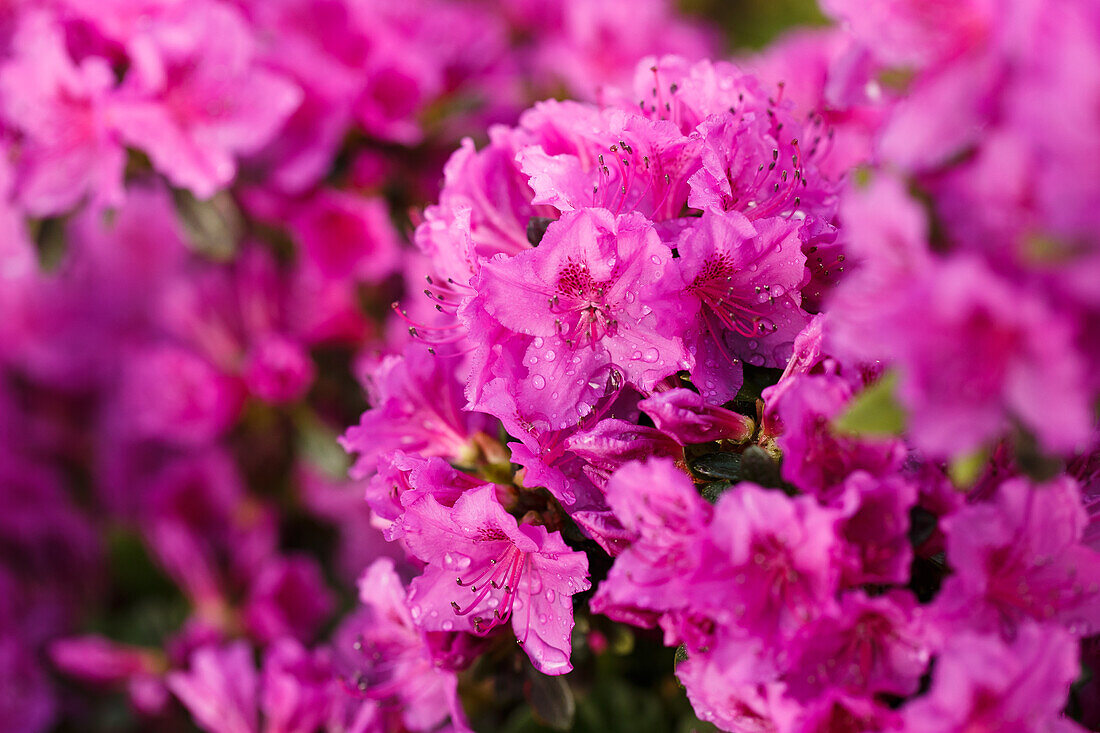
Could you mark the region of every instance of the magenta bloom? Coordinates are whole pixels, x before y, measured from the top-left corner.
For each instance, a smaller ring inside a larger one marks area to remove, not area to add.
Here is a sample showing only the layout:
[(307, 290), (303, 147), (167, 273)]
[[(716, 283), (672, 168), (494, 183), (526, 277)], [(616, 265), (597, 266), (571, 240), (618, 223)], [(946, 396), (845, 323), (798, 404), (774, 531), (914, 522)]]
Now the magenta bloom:
[(406, 542), (412, 553), (429, 564), (422, 575), (413, 581), (409, 598), (410, 613), (418, 625), (429, 631), (466, 631), (481, 635), (510, 621), (516, 637), (537, 669), (547, 674), (563, 674), (570, 671), (570, 636), (573, 625), (572, 595), (590, 587), (587, 559), (583, 553), (571, 551), (557, 532), (548, 532), (544, 527), (517, 523), (496, 498), (494, 485), (465, 492), (450, 509), (427, 495), (408, 508), (404, 518)]
[(909, 328), (892, 319), (880, 324), (876, 336), (902, 372), (898, 395), (909, 410), (911, 439), (916, 446), (937, 455), (953, 455), (973, 449), (1005, 432), (1013, 418), (1022, 421), (1049, 449), (1066, 452), (1084, 446), (1090, 435), (1091, 418), (1081, 361), (1072, 344), (1070, 326), (1043, 299), (993, 274), (986, 265), (972, 258), (956, 258), (936, 266), (900, 296), (902, 306), (897, 312)]
[(844, 516), (838, 526), (838, 533), (847, 543), (843, 561), (842, 582), (851, 587), (872, 583), (885, 584), (894, 583), (903, 585), (908, 582), (913, 553), (908, 534), (910, 509), (916, 504), (918, 491), (915, 485), (897, 475), (889, 475), (878, 479), (861, 470), (853, 473), (846, 479), (837, 504)]
[(291, 226), (306, 261), (324, 277), (331, 279), (353, 279), (366, 282), (379, 282), (396, 268), (399, 245), (397, 235), (389, 219), (385, 202), (379, 199), (362, 197), (335, 190), (324, 189), (316, 194), (303, 204), (291, 221)]
[(6, 122), (24, 134), (17, 149), (18, 199), (30, 213), (41, 216), (64, 213), (87, 197), (99, 204), (116, 205), (121, 202), (125, 154), (111, 124), (112, 118), (108, 109), (113, 96), (114, 78), (108, 60), (92, 56), (77, 65), (66, 50), (64, 30), (47, 12), (26, 12), (12, 41), (13, 54), (0, 69), (0, 109)]
[(840, 485), (848, 475), (857, 470), (863, 470), (875, 476), (889, 475), (899, 468), (906, 455), (904, 445), (893, 439), (861, 440), (837, 433), (831, 426), (831, 421), (842, 413), (851, 397), (851, 387), (844, 379), (832, 375), (799, 375), (790, 379), (785, 388), (770, 392), (768, 409), (778, 415), (783, 430), (777, 441), (784, 454), (782, 469), (784, 478), (803, 490), (814, 494), (824, 501), (833, 501), (839, 492)]
[(712, 515), (712, 508), (697, 493), (689, 478), (668, 459), (653, 459), (646, 463), (634, 462), (626, 465), (613, 475), (607, 486), (607, 501), (623, 525), (633, 536), (630, 547), (618, 556), (606, 580), (602, 582), (591, 602), (592, 610), (618, 620), (651, 625), (659, 613), (689, 609), (697, 600), (692, 580), (703, 560), (703, 537)]
[(412, 731), (433, 731), (449, 717), (458, 728), (465, 730), (466, 722), (456, 690), (457, 681), (454, 672), (433, 657), (433, 648), (426, 633), (415, 625), (406, 602), (406, 589), (389, 558), (381, 558), (374, 561), (359, 578), (359, 598), (364, 607), (344, 621), (335, 636), (336, 666), (351, 694), (371, 700), (399, 705), (401, 721)]
[(187, 5), (186, 16), (176, 22), (153, 27), (150, 34), (155, 51), (137, 57), (111, 110), (123, 139), (147, 153), (156, 167), (176, 185), (189, 189), (198, 197), (207, 198), (232, 181), (236, 171), (236, 156), (255, 152), (272, 137), (301, 101), (301, 92), (291, 82), (254, 64), (254, 42), (242, 17), (230, 5), (205, 1)]
[(311, 733), (329, 720), (335, 705), (337, 691), (330, 661), (324, 652), (309, 652), (292, 640), (281, 640), (268, 647), (264, 656), (262, 672), (258, 673), (254, 665), (252, 651), (246, 643), (238, 641), (221, 646), (209, 645), (198, 648), (191, 656), (189, 671), (170, 672), (167, 677), (168, 687), (190, 712), (199, 726), (210, 733)]
[(250, 647), (244, 642), (236, 642), (221, 648), (203, 646), (192, 655), (190, 671), (171, 673), (168, 677), (168, 687), (189, 710), (198, 724), (211, 733), (258, 733), (257, 695), (259, 685)]
[(791, 695), (807, 702), (831, 689), (844, 689), (854, 696), (884, 692), (901, 696), (911, 695), (915, 692), (932, 656), (932, 636), (927, 629), (916, 600), (906, 592), (898, 591), (872, 598), (858, 591), (844, 596), (838, 615), (828, 615), (805, 627), (791, 646), (793, 653), (786, 679)]
[(244, 622), (251, 637), (268, 644), (282, 637), (294, 638), (304, 642), (310, 641), (332, 612), (334, 600), (324, 581), (319, 564), (310, 556), (294, 555), (284, 558), (273, 559), (262, 566), (253, 580), (243, 611)]
[(779, 491), (763, 489), (748, 483), (743, 483), (721, 495), (707, 536), (715, 554), (705, 560), (692, 591), (693, 602), (724, 624), (732, 625), (759, 639), (788, 638), (803, 625), (836, 607), (835, 595), (839, 578), (836, 556), (840, 548), (835, 529), (837, 514), (821, 507), (810, 497), (789, 498)]
[[(545, 416), (553, 429), (575, 425), (590, 409), (601, 383), (589, 383), (611, 367), (620, 370), (629, 382), (647, 390), (660, 379), (692, 363), (677, 334), (692, 305), (680, 293), (682, 286), (668, 247), (661, 243), (651, 224), (637, 213), (616, 217), (601, 208), (568, 213), (549, 228), (539, 247), (507, 259), (494, 259), (484, 264), (471, 309), (480, 308), (492, 321), (517, 334), (514, 338), (530, 337), (522, 362), (528, 373), (516, 377), (517, 402), (522, 414)], [(475, 314), (468, 323), (474, 337), (488, 329)]]
[(746, 441), (751, 437), (754, 427), (752, 419), (726, 409), (708, 404), (700, 394), (684, 388), (678, 388), (655, 394), (639, 403), (640, 408), (653, 420), (659, 430), (671, 436), (683, 445), (702, 443), (723, 439), (738, 442)]
[(1079, 674), (1076, 645), (1070, 636), (1056, 628), (1029, 623), (1020, 627), (1017, 638), (1009, 644), (997, 637), (964, 632), (950, 636), (935, 666), (931, 691), (904, 708), (906, 730), (915, 733), (968, 733), (972, 731), (1020, 731), (1024, 733), (1072, 733), (1083, 730), (1060, 717), (1069, 685)]
[(968, 505), (943, 521), (947, 538), (947, 559), (955, 573), (946, 580), (935, 605), (945, 617), (964, 621), (977, 630), (1001, 633), (1011, 639), (1018, 624), (1029, 620), (1062, 623), (1073, 635), (1086, 637), (1100, 630), (1100, 553), (1080, 543), (1086, 520), (1077, 484), (1069, 477), (1061, 477), (1045, 485), (1034, 486), (1024, 479), (1012, 479), (1000, 484), (993, 502)]
[(486, 416), (463, 412), (465, 401), (460, 383), (452, 371), (453, 360), (432, 355), (422, 348), (410, 344), (402, 355), (385, 356), (370, 372), (366, 386), (372, 407), (362, 415), (359, 425), (349, 428), (340, 440), (345, 450), (360, 454), (351, 474), (357, 478), (365, 478), (375, 472), (380, 456), (395, 450), (415, 451), (426, 457), (437, 456), (455, 458), (464, 453), (472, 436), (480, 429), (488, 427), (490, 421)]
[(797, 222), (779, 218), (759, 220), (754, 223), (737, 213), (708, 210), (681, 234), (677, 244), (678, 262), (685, 286), (684, 293), (701, 304), (696, 318), (684, 338), (694, 358), (693, 381), (705, 398), (718, 404), (733, 399), (741, 385), (741, 361), (757, 366), (782, 367), (790, 359), (793, 341), (809, 319), (800, 306), (800, 289), (805, 278), (805, 258), (800, 249)]

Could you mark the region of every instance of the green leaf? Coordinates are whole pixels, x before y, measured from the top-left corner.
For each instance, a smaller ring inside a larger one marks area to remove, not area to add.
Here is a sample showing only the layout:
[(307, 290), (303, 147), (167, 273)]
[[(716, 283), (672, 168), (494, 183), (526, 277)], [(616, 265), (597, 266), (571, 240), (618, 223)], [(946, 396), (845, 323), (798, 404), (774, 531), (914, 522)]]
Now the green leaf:
[(700, 493), (703, 498), (708, 502), (712, 504), (716, 504), (721, 495), (732, 487), (732, 483), (727, 480), (709, 482), (701, 487)]
[(229, 194), (222, 192), (207, 200), (199, 200), (187, 190), (173, 190), (173, 198), (179, 219), (185, 230), (187, 243), (198, 253), (216, 261), (230, 260), (237, 252), (239, 242), (244, 229), (243, 217)]
[(897, 374), (889, 371), (880, 380), (866, 388), (855, 397), (844, 413), (834, 420), (833, 425), (838, 432), (858, 436), (898, 436), (904, 431), (906, 419), (904, 410), (895, 398)]
[(988, 452), (983, 448), (968, 454), (958, 456), (951, 460), (948, 466), (948, 474), (953, 484), (960, 489), (968, 489), (977, 481), (985, 467), (988, 459)]
[(747, 447), (741, 455), (741, 473), (740, 480), (751, 482), (766, 488), (785, 488), (780, 473), (779, 464), (762, 448), (756, 445)]
[(703, 478), (722, 480), (739, 480), (741, 473), (742, 458), (739, 454), (722, 452), (704, 454), (690, 461), (690, 468), (693, 473)]

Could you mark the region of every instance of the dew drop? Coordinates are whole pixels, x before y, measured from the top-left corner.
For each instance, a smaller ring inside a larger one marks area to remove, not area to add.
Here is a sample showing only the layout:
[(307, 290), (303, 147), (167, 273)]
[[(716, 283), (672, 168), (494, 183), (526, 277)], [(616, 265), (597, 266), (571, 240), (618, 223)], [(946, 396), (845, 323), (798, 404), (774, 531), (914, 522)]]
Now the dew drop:
[(458, 553), (446, 552), (443, 559), (444, 567), (450, 570), (463, 570), (469, 567), (471, 561), (469, 557)]
[(535, 375), (532, 380), (532, 383), (535, 388), (536, 389), (540, 390), (545, 388), (546, 384), (545, 378), (541, 375)]

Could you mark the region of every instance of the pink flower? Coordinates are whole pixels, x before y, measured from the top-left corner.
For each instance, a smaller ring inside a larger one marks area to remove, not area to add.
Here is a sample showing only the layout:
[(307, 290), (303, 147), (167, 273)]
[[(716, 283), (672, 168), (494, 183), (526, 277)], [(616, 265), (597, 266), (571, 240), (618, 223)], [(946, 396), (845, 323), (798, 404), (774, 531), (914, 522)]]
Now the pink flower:
[(257, 673), (249, 646), (239, 641), (220, 646), (211, 644), (199, 647), (190, 657), (190, 670), (170, 672), (167, 677), (168, 687), (190, 712), (199, 726), (211, 733), (312, 733), (328, 720), (335, 704), (336, 694), (333, 675), (327, 653), (307, 651), (294, 641), (285, 639), (276, 642), (265, 651), (262, 673)]
[(861, 469), (847, 476), (837, 503), (843, 515), (838, 527), (838, 533), (847, 543), (842, 564), (842, 581), (844, 585), (853, 587), (866, 584), (907, 584), (913, 553), (909, 537), (909, 512), (917, 502), (918, 491), (915, 485), (895, 474), (876, 478)]
[(366, 386), (372, 408), (364, 413), (358, 426), (350, 427), (341, 439), (341, 444), (346, 450), (360, 454), (351, 472), (355, 478), (367, 478), (376, 468), (379, 457), (393, 450), (415, 451), (426, 457), (437, 456), (455, 458), (462, 455), (476, 431), (489, 427), (489, 418), (462, 410), (465, 403), (460, 383), (451, 369), (453, 362), (450, 358), (436, 357), (421, 347), (409, 345), (403, 354), (384, 357), (371, 372)]
[(1025, 733), (1072, 733), (1082, 729), (1060, 717), (1069, 685), (1078, 675), (1077, 649), (1073, 639), (1060, 629), (1029, 623), (1020, 627), (1016, 639), (1008, 644), (998, 637), (964, 632), (950, 635), (933, 671), (931, 691), (904, 707), (905, 730), (914, 733), (962, 733), (972, 731), (1010, 730)]
[(362, 197), (331, 189), (324, 189), (303, 203), (290, 223), (306, 261), (326, 278), (337, 279), (352, 279), (365, 282), (379, 282), (396, 268), (399, 249), (398, 236), (391, 223), (385, 203), (380, 199)]
[(333, 611), (334, 599), (326, 584), (319, 565), (312, 557), (300, 555), (271, 559), (261, 567), (253, 579), (242, 612), (245, 624), (251, 636), (263, 643), (269, 643), (281, 637), (295, 638), (303, 642), (309, 642)]
[[(527, 343), (522, 363), (528, 373), (515, 380), (521, 414), (545, 417), (553, 429), (571, 426), (590, 411), (595, 389), (589, 382), (610, 368), (620, 369), (629, 382), (647, 390), (658, 380), (691, 363), (677, 335), (677, 325), (690, 310), (689, 303), (679, 293), (682, 287), (668, 248), (661, 243), (651, 225), (636, 213), (617, 218), (603, 209), (587, 209), (565, 215), (548, 229), (540, 247), (508, 259), (494, 259), (484, 265), (469, 312), (476, 308)], [(471, 318), (470, 333), (484, 332), (484, 326)]]
[(386, 557), (375, 560), (361, 575), (358, 584), (361, 609), (347, 618), (337, 631), (334, 641), (337, 668), (350, 692), (356, 696), (400, 706), (400, 716), (405, 726), (414, 731), (434, 730), (449, 717), (457, 728), (466, 730), (466, 721), (456, 689), (457, 681), (454, 671), (436, 663), (428, 637), (432, 632), (426, 633), (416, 626), (406, 602), (406, 588), (396, 573), (393, 561)]
[(851, 387), (842, 378), (831, 375), (799, 375), (791, 378), (786, 388), (768, 394), (768, 410), (777, 414), (783, 430), (777, 441), (785, 456), (782, 466), (783, 477), (803, 490), (812, 493), (824, 501), (833, 501), (839, 492), (840, 485), (848, 475), (857, 470), (864, 470), (874, 476), (888, 475), (900, 467), (906, 452), (901, 442), (893, 439), (857, 439), (838, 432), (832, 427), (832, 420), (842, 414), (851, 397)]
[(303, 396), (315, 378), (314, 363), (302, 346), (289, 338), (273, 333), (259, 337), (249, 350), (242, 369), (243, 381), (249, 392), (264, 401), (273, 404), (293, 402)]
[(610, 109), (601, 111), (588, 106), (565, 102), (543, 102), (526, 114), (523, 121), (530, 125), (544, 117), (556, 127), (569, 125), (584, 132), (557, 154), (548, 153), (543, 144), (554, 150), (556, 141), (543, 130), (539, 130), (549, 139), (546, 143), (527, 146), (516, 156), (520, 167), (529, 177), (535, 204), (549, 204), (563, 212), (587, 208), (605, 208), (617, 214), (638, 211), (656, 223), (680, 216), (688, 197), (688, 177), (698, 166), (698, 141), (685, 135), (668, 120), (650, 120), (631, 110)]
[(47, 12), (25, 12), (12, 41), (13, 55), (0, 69), (0, 109), (6, 121), (22, 133), (17, 162), (17, 193), (20, 201), (33, 215), (42, 216), (64, 213), (87, 197), (99, 205), (118, 205), (122, 198), (122, 178), (125, 154), (112, 126), (113, 115), (108, 111), (113, 99), (114, 76), (106, 59), (90, 56), (77, 66), (67, 52), (63, 29)]
[(809, 318), (800, 308), (800, 289), (805, 278), (805, 258), (801, 253), (796, 222), (778, 218), (760, 220), (753, 223), (738, 213), (709, 210), (681, 233), (677, 246), (679, 268), (686, 286), (683, 293), (700, 303), (699, 313), (685, 338), (696, 360), (691, 377), (703, 396), (719, 404), (733, 398), (741, 385), (741, 360), (756, 366), (783, 367), (791, 355), (792, 342)]
[(237, 418), (243, 405), (244, 393), (237, 379), (222, 373), (206, 360), (191, 350), (169, 345), (161, 345), (137, 354), (127, 367), (120, 400), (120, 412), (136, 437), (157, 439), (182, 446), (196, 446), (211, 442), (224, 433)]
[(696, 575), (692, 591), (693, 605), (722, 623), (741, 629), (753, 638), (764, 640), (789, 637), (806, 623), (834, 609), (839, 574), (836, 559), (840, 546), (835, 529), (838, 517), (835, 512), (821, 507), (810, 497), (789, 498), (779, 491), (763, 489), (748, 483), (743, 483), (721, 495), (708, 531), (708, 541), (713, 549)]
[(708, 404), (700, 394), (684, 388), (677, 388), (656, 394), (638, 403), (640, 408), (652, 419), (659, 430), (671, 436), (683, 445), (702, 443), (718, 440), (729, 440), (735, 442), (745, 442), (752, 436), (754, 425), (752, 419), (726, 409)]
[(258, 67), (254, 62), (253, 40), (241, 15), (230, 6), (206, 0), (188, 6), (185, 15), (170, 24), (154, 25), (150, 33), (156, 52), (138, 57), (111, 109), (123, 139), (147, 153), (156, 167), (178, 186), (190, 189), (198, 198), (208, 198), (232, 181), (236, 171), (235, 157), (254, 152), (271, 139), (302, 99), (300, 90), (284, 78)]
[(259, 683), (250, 648), (246, 642), (236, 642), (221, 648), (203, 646), (192, 655), (190, 671), (169, 673), (167, 686), (183, 703), (194, 717), (197, 723), (211, 733), (259, 733), (257, 699)]
[(1025, 478), (1010, 479), (999, 486), (992, 502), (968, 505), (943, 521), (947, 539), (947, 559), (954, 572), (946, 581), (935, 603), (939, 612), (949, 619), (964, 620), (971, 627), (984, 632), (1000, 632), (1011, 639), (1018, 624), (1028, 620), (1063, 624), (1074, 635), (1084, 637), (1096, 633), (1100, 626), (1100, 553), (1080, 543), (1086, 520), (1077, 484), (1069, 477), (1061, 477), (1045, 485), (1032, 486)]
[(651, 626), (657, 615), (665, 612), (690, 610), (696, 600), (693, 579), (704, 559), (703, 538), (712, 516), (712, 508), (699, 496), (687, 475), (669, 459), (655, 458), (645, 463), (633, 462), (622, 467), (609, 480), (606, 488), (607, 500), (618, 519), (632, 536), (630, 546), (618, 556), (607, 578), (600, 585), (590, 604), (593, 611), (621, 621)]
[(463, 630), (483, 635), (498, 626), (510, 621), (516, 637), (537, 669), (546, 674), (563, 674), (570, 671), (570, 635), (573, 625), (572, 595), (589, 588), (587, 559), (583, 553), (571, 551), (557, 532), (550, 533), (542, 526), (518, 523), (498, 502), (494, 485), (465, 492), (451, 508), (444, 507), (430, 495), (417, 500), (404, 514), (405, 540), (412, 553), (429, 564), (422, 575), (413, 581), (409, 598), (409, 608), (415, 622), (426, 630)]
[[(972, 450), (1004, 433), (1014, 418), (1023, 422), (1049, 450), (1067, 452), (1083, 446), (1089, 437), (1092, 422), (1082, 361), (1072, 344), (1071, 326), (1041, 297), (992, 273), (986, 265), (975, 259), (962, 256), (939, 264), (895, 295), (897, 306), (886, 306), (883, 320), (869, 337), (875, 339), (900, 370), (898, 395), (909, 413), (909, 432), (914, 445), (935, 455), (954, 455)], [(901, 333), (898, 318), (914, 326)]]
[(830, 614), (805, 627), (791, 644), (792, 652), (785, 677), (790, 694), (802, 701), (809, 701), (831, 689), (842, 689), (855, 696), (879, 693), (907, 696), (915, 693), (932, 656), (932, 639), (915, 598), (903, 590), (872, 598), (857, 590), (844, 596), (838, 614)]
[(428, 207), (424, 213), (424, 222), (417, 227), (415, 241), (419, 249), (430, 258), (441, 280), (451, 279), (464, 286), (480, 270), (481, 262), (498, 253), (517, 254), (532, 247), (526, 235), (527, 224), (533, 216), (551, 217), (555, 213), (551, 207), (532, 205), (533, 191), (514, 160), (529, 136), (525, 132), (496, 127), (490, 130), (490, 143), (478, 152), (470, 139), (463, 140), (461, 147), (453, 153), (444, 168), (444, 182), (438, 204)]

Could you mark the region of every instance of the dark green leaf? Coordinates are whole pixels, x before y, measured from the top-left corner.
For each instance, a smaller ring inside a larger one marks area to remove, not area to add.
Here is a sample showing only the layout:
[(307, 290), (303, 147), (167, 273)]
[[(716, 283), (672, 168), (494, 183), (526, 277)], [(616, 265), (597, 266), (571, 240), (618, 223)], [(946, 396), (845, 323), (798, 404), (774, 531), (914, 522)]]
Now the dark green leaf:
[(750, 446), (741, 454), (741, 480), (755, 483), (762, 487), (773, 488), (782, 488), (783, 484), (779, 470), (779, 466), (766, 451), (758, 446)]
[(722, 479), (734, 481), (739, 480), (742, 472), (742, 458), (739, 454), (723, 452), (705, 454), (694, 459), (690, 463), (690, 468), (693, 473), (703, 478), (716, 479)]
[(699, 490), (703, 498), (711, 504), (715, 504), (723, 493), (733, 486), (731, 482), (726, 480), (707, 483)]

